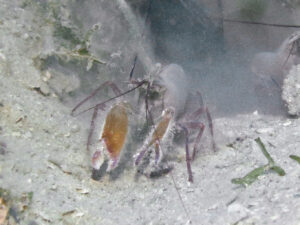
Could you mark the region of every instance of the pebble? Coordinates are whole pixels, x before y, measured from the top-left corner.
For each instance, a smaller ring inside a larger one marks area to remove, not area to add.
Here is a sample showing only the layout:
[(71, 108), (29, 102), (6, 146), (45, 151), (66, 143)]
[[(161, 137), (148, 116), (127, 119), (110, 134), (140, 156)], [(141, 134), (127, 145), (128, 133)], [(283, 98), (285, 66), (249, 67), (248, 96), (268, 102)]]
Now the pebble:
[(281, 125), (285, 126), (289, 126), (293, 123), (289, 120), (285, 122)]
[(84, 188), (83, 189), (81, 188), (76, 188), (76, 191), (81, 194), (88, 194), (90, 191), (88, 189)]
[(72, 133), (76, 133), (80, 131), (80, 129), (79, 125), (76, 124), (71, 127), (71, 131)]
[(15, 137), (21, 137), (21, 133), (19, 132), (12, 132), (12, 136)]
[(271, 220), (275, 221), (276, 220), (280, 218), (280, 216), (281, 215), (277, 214), (273, 216), (271, 216)]
[(289, 212), (290, 211), (287, 205), (281, 205), (281, 208), (282, 212)]
[(6, 58), (4, 54), (0, 52), (0, 58), (2, 61), (6, 61)]
[(260, 134), (264, 134), (269, 133), (270, 135), (274, 134), (274, 129), (272, 128), (258, 128), (260, 129), (256, 129), (256, 133)]
[(40, 87), (39, 87), (42, 94), (46, 96), (50, 94), (50, 88), (46, 85), (42, 83), (41, 83)]
[(245, 207), (240, 204), (236, 203), (232, 203), (234, 204), (229, 205), (227, 211), (228, 209), (228, 213), (233, 214), (237, 214), (241, 217), (247, 216), (249, 210)]
[(28, 37), (30, 37), (28, 33), (24, 33), (22, 36), (23, 39), (26, 40), (30, 38)]
[(85, 214), (82, 212), (76, 212), (78, 213), (74, 214), (74, 217), (83, 217)]
[(47, 70), (45, 74), (42, 79), (45, 83), (46, 82), (52, 78), (52, 74)]
[(29, 131), (24, 134), (24, 138), (29, 139), (33, 138), (32, 137), (32, 133)]
[(49, 188), (54, 191), (57, 190), (57, 186), (58, 185), (54, 184)]

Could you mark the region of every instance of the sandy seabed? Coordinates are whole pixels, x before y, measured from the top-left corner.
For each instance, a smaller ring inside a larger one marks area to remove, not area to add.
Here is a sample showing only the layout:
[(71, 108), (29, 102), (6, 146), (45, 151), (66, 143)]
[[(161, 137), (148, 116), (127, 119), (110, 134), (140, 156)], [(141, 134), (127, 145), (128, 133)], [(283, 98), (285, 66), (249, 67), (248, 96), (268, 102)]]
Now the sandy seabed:
[[(12, 210), (9, 217), (10, 225), (17, 220), (19, 224), (95, 224), (100, 225), (153, 224), (186, 224), (189, 219), (195, 224), (211, 224), (215, 225), (234, 224), (283, 224), (300, 225), (300, 165), (288, 156), (293, 155), (300, 155), (300, 120), (263, 115), (256, 113), (238, 115), (232, 118), (214, 118), (216, 140), (218, 148), (217, 153), (201, 154), (192, 164), (194, 183), (188, 183), (183, 147), (177, 151), (182, 152), (177, 161), (171, 162), (174, 166), (172, 173), (189, 216), (186, 215), (171, 178), (171, 174), (152, 180), (142, 176), (135, 180), (135, 170), (130, 166), (120, 173), (116, 179), (112, 179), (107, 175), (97, 182), (91, 179), (90, 159), (85, 149), (89, 120), (88, 116), (84, 119), (70, 116), (71, 107), (62, 103), (58, 98), (51, 95), (43, 96), (40, 91), (48, 87), (43, 75), (34, 65), (33, 57), (38, 54), (39, 48), (36, 40), (43, 37), (40, 33), (43, 29), (33, 22), (35, 18), (25, 9), (20, 8), (16, 2), (0, 0), (0, 114), (0, 187), (10, 191)], [(261, 176), (251, 185), (246, 188), (232, 183), (231, 179), (243, 176), (255, 168), (263, 165), (268, 162), (253, 139), (261, 137), (274, 161), (285, 170), (286, 175), (281, 177), (274, 173), (268, 173)], [(32, 193), (32, 199), (26, 203), (21, 198), (28, 193)], [(210, 148), (209, 143), (204, 137), (202, 148)], [(205, 138), (209, 136), (206, 130)], [(124, 151), (134, 151), (129, 148)]]

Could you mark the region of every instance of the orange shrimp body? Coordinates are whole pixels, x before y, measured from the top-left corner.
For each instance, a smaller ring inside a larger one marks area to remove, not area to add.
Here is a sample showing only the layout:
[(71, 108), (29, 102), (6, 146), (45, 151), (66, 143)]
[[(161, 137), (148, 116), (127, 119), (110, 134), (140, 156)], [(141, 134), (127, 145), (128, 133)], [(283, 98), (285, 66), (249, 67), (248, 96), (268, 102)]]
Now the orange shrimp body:
[(119, 156), (124, 146), (128, 130), (128, 119), (127, 110), (124, 104), (123, 103), (119, 103), (112, 107), (108, 114), (106, 118), (105, 123), (102, 134), (101, 139), (105, 142), (106, 148), (109, 153), (110, 157), (114, 160), (118, 159)]
[(151, 140), (148, 145), (148, 147), (149, 147), (155, 143), (157, 141), (161, 141), (165, 134), (167, 129), (168, 129), (170, 121), (171, 120), (174, 113), (173, 109), (170, 109), (170, 108), (165, 111), (165, 114), (153, 133), (152, 136)]

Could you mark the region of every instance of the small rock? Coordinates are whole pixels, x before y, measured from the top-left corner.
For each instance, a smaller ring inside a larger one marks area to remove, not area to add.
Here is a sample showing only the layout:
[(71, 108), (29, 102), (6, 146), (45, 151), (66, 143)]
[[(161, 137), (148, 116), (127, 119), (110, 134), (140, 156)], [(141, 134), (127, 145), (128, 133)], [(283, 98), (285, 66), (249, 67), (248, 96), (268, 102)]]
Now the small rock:
[(21, 137), (21, 133), (19, 132), (12, 132), (12, 136), (15, 137)]
[(290, 211), (287, 205), (281, 205), (281, 208), (282, 212), (289, 212)]
[(30, 36), (29, 35), (28, 33), (24, 33), (22, 36), (22, 37), (24, 40), (28, 40)]
[(54, 191), (57, 190), (57, 186), (58, 185), (54, 184), (49, 188)]
[(234, 203), (230, 205), (229, 204), (227, 211), (228, 209), (228, 213), (230, 214), (234, 214), (240, 216), (238, 217), (243, 217), (247, 216), (249, 210), (245, 207), (238, 203)]
[(72, 126), (71, 129), (72, 134), (73, 133), (77, 133), (80, 129), (80, 127), (76, 124)]
[(84, 188), (76, 188), (76, 191), (81, 194), (88, 194), (89, 192), (89, 190)]
[(285, 126), (289, 126), (293, 123), (289, 120), (285, 122), (281, 125)]
[(6, 61), (6, 56), (2, 53), (0, 51), (0, 60), (5, 61)]
[(45, 83), (46, 82), (49, 81), (52, 77), (52, 73), (51, 75), (50, 71), (47, 70), (44, 75), (42, 79)]
[(260, 129), (256, 129), (256, 133), (260, 134), (264, 134), (269, 133), (271, 136), (274, 132), (274, 129), (272, 128), (258, 128)]
[(78, 212), (74, 214), (74, 217), (82, 217), (86, 214), (82, 212)]
[(32, 137), (32, 133), (29, 131), (24, 134), (24, 138), (29, 139), (33, 138)]

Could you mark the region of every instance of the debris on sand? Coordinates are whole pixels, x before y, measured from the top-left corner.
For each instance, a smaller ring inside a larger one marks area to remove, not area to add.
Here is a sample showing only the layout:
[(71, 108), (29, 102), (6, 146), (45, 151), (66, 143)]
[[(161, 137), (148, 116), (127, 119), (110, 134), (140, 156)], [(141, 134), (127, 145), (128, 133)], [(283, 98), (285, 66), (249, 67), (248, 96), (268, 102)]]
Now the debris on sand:
[(280, 176), (284, 176), (285, 174), (285, 172), (282, 168), (275, 164), (275, 162), (268, 152), (267, 151), (263, 143), (260, 138), (256, 138), (255, 140), (260, 147), (262, 152), (267, 159), (268, 160), (268, 164), (265, 165), (260, 167), (256, 168), (243, 177), (242, 178), (238, 178), (232, 179), (232, 183), (236, 184), (240, 184), (246, 186), (248, 186), (257, 180), (258, 177), (270, 171), (270, 170), (275, 172)]

